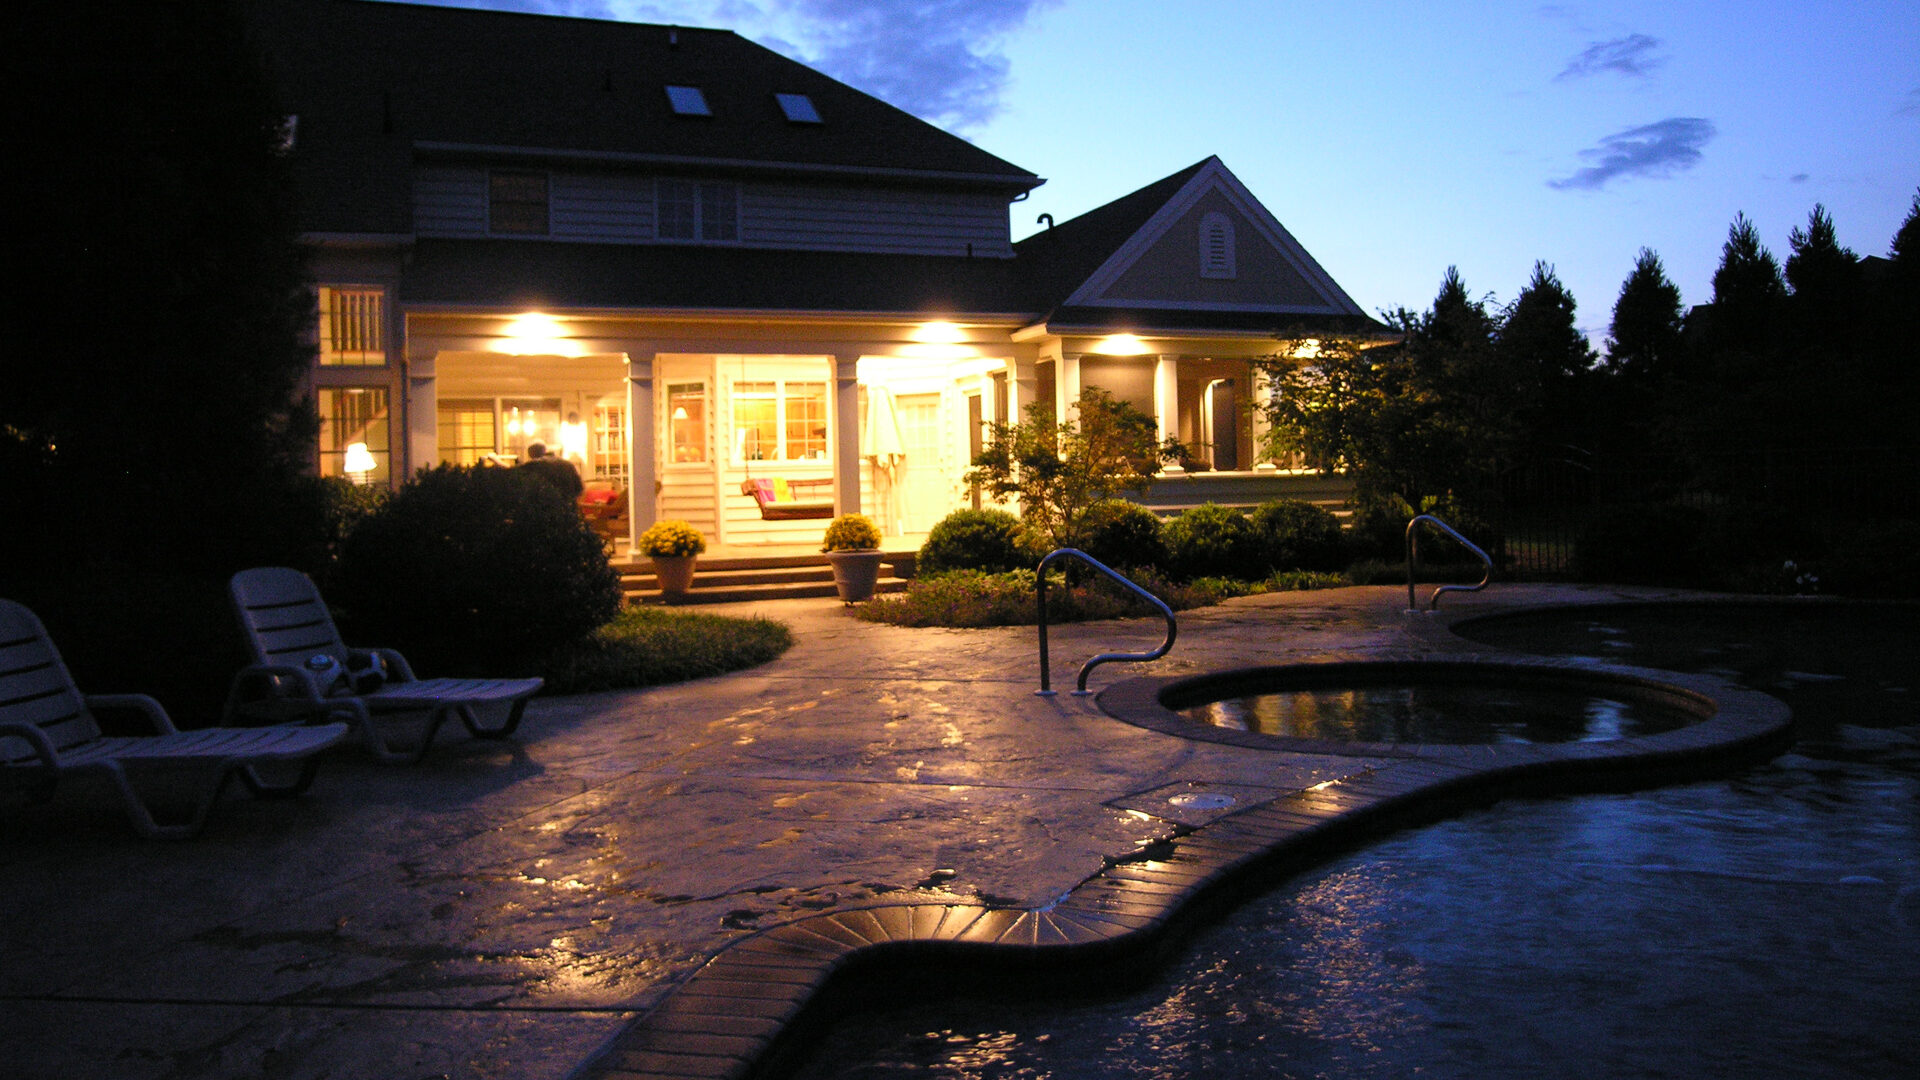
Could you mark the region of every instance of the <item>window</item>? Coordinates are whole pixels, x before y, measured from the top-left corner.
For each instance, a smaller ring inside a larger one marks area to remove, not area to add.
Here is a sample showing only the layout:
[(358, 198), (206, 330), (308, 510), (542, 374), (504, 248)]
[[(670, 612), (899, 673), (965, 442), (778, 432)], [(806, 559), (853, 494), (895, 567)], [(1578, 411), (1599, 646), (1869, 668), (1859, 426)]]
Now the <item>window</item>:
[(1201, 217), (1199, 238), (1200, 256), (1200, 277), (1213, 279), (1233, 279), (1237, 277), (1234, 224), (1227, 215), (1217, 212), (1210, 212)]
[(440, 460), (459, 465), (476, 464), (497, 451), (497, 423), (493, 399), (441, 399), (437, 404), (438, 450)]
[(672, 110), (676, 115), (710, 117), (712, 113), (702, 90), (698, 87), (669, 85), (665, 88)]
[(376, 287), (321, 286), (318, 291), (319, 325), (319, 363), (329, 366), (383, 366), (386, 362), (383, 328), (384, 312), (384, 290)]
[(518, 170), (494, 170), (489, 175), (489, 230), (495, 233), (531, 235), (546, 235), (548, 231), (548, 175), (543, 172)]
[(741, 461), (823, 461), (828, 458), (826, 382), (758, 381), (733, 383), (734, 453)]
[(785, 117), (789, 122), (805, 124), (820, 124), (824, 122), (810, 98), (806, 94), (775, 93), (776, 100)]
[(738, 239), (738, 185), (725, 182), (697, 182), (684, 180), (662, 179), (656, 182), (656, 234), (659, 239), (732, 242)]
[(673, 463), (694, 463), (707, 461), (707, 414), (705, 385), (701, 383), (669, 384), (667, 395), (671, 457)]
[(348, 476), (347, 450), (355, 444), (365, 444), (376, 466), (363, 477), (369, 483), (386, 483), (390, 474), (388, 396), (386, 388), (321, 388), (318, 392), (318, 406), (320, 417), (319, 450), (320, 475), (324, 477)]

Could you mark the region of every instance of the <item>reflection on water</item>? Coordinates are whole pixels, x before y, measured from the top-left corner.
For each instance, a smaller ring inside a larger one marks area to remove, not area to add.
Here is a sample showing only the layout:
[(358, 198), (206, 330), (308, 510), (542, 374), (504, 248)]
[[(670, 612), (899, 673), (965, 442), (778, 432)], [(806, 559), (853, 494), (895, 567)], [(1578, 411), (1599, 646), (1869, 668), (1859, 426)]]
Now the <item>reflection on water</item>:
[(1911, 689), (1920, 687), (1920, 617), (1911, 612), (1806, 612), (1766, 609), (1692, 613), (1683, 627), (1661, 612), (1541, 617), (1472, 629), (1477, 640), (1510, 633), (1536, 650), (1582, 651), (1617, 662), (1686, 670), (1722, 669), (1790, 701), (1801, 738), (1790, 753), (1732, 779), (1631, 794), (1512, 802), (1390, 838), (1292, 880), (1205, 931), (1151, 987), (1095, 1005), (1060, 1009), (1029, 1000), (944, 1002), (852, 1019), (837, 1027), (805, 1070), (805, 1077), (915, 1078), (1460, 1077), (1908, 1077), (1920, 1070), (1920, 720)]
[(1488, 684), (1425, 683), (1300, 689), (1255, 694), (1207, 703), (1181, 711), (1190, 722), (1269, 735), (1381, 743), (1471, 744), (1600, 741), (1672, 730), (1694, 719), (1680, 710), (1593, 695), (1574, 688), (1517, 687)]

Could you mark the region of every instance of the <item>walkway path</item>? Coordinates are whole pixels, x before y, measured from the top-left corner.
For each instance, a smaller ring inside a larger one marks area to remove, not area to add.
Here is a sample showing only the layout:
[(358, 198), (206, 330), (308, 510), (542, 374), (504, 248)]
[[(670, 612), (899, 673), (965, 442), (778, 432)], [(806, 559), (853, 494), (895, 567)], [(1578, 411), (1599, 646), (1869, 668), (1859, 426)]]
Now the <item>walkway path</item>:
[[(15, 1078), (563, 1078), (573, 1073), (722, 949), (767, 928), (830, 911), (882, 903), (943, 902), (1032, 908), (1060, 896), (1116, 858), (1210, 815), (1170, 807), (1168, 794), (1201, 787), (1261, 801), (1367, 769), (1368, 759), (1254, 750), (1176, 738), (1109, 720), (1087, 698), (1036, 696), (1034, 630), (907, 630), (857, 622), (832, 600), (770, 602), (757, 612), (792, 624), (798, 644), (781, 660), (746, 673), (659, 689), (536, 700), (512, 747), (448, 737), (420, 768), (383, 767), (345, 750), (329, 758), (309, 795), (289, 802), (224, 801), (200, 839), (168, 845), (134, 838), (109, 800), (72, 788), (47, 805), (0, 804), (0, 1072)], [(1405, 588), (1357, 588), (1250, 598), (1182, 615), (1179, 644), (1153, 671), (1171, 674), (1287, 659), (1431, 649), (1438, 638), (1404, 613)], [(1070, 690), (1079, 662), (1095, 652), (1157, 644), (1158, 619), (1055, 628), (1053, 683)], [(1658, 592), (1512, 586), (1444, 603), (1462, 609)], [(1114, 664), (1094, 673), (1096, 689), (1133, 672)]]

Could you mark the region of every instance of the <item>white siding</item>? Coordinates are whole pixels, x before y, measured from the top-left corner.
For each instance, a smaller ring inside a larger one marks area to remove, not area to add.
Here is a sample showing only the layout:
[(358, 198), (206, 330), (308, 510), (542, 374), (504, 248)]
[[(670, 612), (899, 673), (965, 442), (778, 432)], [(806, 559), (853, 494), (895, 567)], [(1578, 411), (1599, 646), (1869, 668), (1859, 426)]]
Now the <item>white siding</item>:
[[(1006, 200), (1002, 196), (805, 185), (742, 184), (740, 190), (741, 239), (734, 246), (775, 249), (1008, 258), (1012, 252)], [(555, 171), (550, 173), (550, 234), (537, 239), (609, 243), (655, 243), (654, 177), (645, 175)], [(487, 237), (487, 169), (432, 166), (416, 169), (414, 192), (415, 232), (425, 237)]]

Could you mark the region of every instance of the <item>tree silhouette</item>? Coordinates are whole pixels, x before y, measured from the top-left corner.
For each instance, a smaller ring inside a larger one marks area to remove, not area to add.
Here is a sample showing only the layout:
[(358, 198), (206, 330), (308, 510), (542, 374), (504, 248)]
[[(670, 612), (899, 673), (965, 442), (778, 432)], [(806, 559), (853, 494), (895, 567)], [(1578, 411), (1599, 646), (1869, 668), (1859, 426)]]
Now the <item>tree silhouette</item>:
[(1535, 444), (1574, 444), (1588, 449), (1593, 435), (1585, 399), (1595, 357), (1593, 349), (1575, 322), (1576, 301), (1546, 261), (1536, 261), (1530, 280), (1506, 310), (1496, 336), (1504, 370), (1517, 380), (1524, 396), (1537, 397), (1537, 407), (1520, 418), (1532, 429), (1531, 438)]

